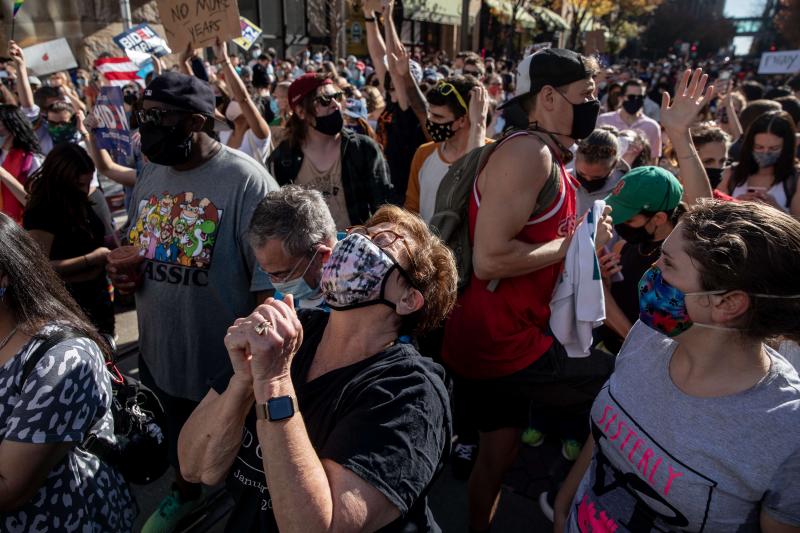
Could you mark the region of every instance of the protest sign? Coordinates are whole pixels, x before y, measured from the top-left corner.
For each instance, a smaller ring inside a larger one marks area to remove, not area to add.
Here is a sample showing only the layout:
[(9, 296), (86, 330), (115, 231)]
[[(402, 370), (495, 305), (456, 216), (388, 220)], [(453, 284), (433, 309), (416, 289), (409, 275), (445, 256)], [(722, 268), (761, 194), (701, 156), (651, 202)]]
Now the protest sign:
[(239, 17), (238, 5), (236, 0), (158, 0), (158, 5), (160, 16), (168, 42), (176, 53), (182, 53), (190, 42), (193, 48), (213, 46), (218, 37), (224, 41), (233, 38), (241, 37), (241, 27)]
[(249, 50), (261, 34), (262, 30), (248, 19), (240, 16), (241, 37), (233, 39), (233, 42), (243, 49), (245, 50)]
[(122, 88), (110, 86), (101, 87), (101, 92), (96, 102), (93, 112), (99, 123), (98, 127), (94, 130), (98, 147), (107, 150), (115, 162), (127, 166), (131, 153), (131, 139), (129, 127), (123, 104)]
[(762, 54), (758, 70), (758, 74), (791, 74), (800, 72), (800, 50), (790, 50), (792, 51), (766, 52)]
[(29, 69), (35, 76), (43, 76), (54, 72), (67, 70), (78, 67), (77, 62), (65, 37), (51, 41), (44, 42), (22, 49)]
[(114, 37), (113, 40), (128, 56), (133, 61), (138, 65), (142, 64), (144, 58), (149, 59), (150, 54), (160, 57), (166, 56), (172, 52), (163, 39), (147, 23), (142, 23), (129, 29)]

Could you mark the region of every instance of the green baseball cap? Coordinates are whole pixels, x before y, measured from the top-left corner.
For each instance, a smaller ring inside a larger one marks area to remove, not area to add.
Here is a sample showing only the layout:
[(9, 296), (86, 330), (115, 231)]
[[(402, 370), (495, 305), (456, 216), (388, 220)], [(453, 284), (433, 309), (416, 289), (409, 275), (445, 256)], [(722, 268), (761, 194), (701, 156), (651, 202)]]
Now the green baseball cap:
[(641, 211), (659, 212), (673, 210), (680, 202), (683, 195), (683, 187), (672, 173), (660, 167), (654, 166), (644, 166), (633, 169), (624, 176), (605, 199), (606, 204), (612, 207), (611, 216), (615, 224), (625, 223)]

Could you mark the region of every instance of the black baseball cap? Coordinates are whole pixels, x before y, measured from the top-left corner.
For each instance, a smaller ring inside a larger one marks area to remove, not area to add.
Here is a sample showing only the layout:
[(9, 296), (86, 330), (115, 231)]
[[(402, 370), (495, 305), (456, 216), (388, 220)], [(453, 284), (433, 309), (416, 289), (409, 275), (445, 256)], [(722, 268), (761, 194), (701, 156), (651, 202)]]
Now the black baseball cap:
[(546, 85), (558, 87), (591, 77), (594, 71), (586, 64), (587, 58), (578, 53), (571, 50), (558, 48), (548, 48), (527, 56), (518, 64), (517, 71), (515, 96), (497, 108), (500, 109), (508, 106), (511, 102), (518, 101), (527, 94), (536, 94)]
[(215, 97), (211, 86), (206, 82), (195, 77), (176, 72), (166, 72), (154, 78), (144, 91), (144, 99), (168, 104), (183, 110), (214, 117), (215, 107)]

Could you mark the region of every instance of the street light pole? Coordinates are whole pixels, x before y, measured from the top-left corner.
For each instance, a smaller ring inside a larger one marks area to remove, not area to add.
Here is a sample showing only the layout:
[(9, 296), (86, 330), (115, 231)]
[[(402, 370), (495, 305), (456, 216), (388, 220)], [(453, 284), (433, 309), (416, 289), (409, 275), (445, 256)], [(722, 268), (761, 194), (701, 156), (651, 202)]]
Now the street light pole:
[(130, 29), (132, 21), (130, 6), (130, 0), (120, 0), (120, 6), (122, 19), (123, 29), (126, 31)]

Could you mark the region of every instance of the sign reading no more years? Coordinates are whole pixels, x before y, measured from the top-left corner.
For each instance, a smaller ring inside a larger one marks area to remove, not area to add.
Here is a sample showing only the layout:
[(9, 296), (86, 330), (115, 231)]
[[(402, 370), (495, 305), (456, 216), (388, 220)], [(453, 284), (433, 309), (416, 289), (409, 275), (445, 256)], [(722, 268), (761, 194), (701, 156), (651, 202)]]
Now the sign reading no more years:
[(190, 42), (193, 48), (213, 46), (218, 36), (223, 41), (241, 36), (241, 30), (237, 0), (158, 0), (159, 13), (167, 39), (174, 52), (182, 53)]

